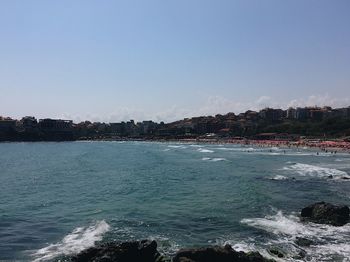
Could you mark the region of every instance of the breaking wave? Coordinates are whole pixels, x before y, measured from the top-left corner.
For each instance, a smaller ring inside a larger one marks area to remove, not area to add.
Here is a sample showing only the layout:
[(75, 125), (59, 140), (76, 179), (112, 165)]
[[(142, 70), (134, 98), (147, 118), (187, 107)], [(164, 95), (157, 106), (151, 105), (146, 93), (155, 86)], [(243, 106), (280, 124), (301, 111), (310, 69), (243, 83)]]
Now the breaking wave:
[[(241, 223), (267, 232), (270, 236), (268, 240), (260, 241), (256, 239), (250, 239), (249, 241), (238, 244), (237, 248), (243, 251), (251, 251), (253, 250), (261, 252), (264, 256), (277, 258), (268, 253), (269, 248), (276, 247), (286, 256), (283, 261), (308, 261), (350, 261), (350, 224), (340, 227), (310, 223), (304, 223), (294, 214), (288, 215), (284, 215), (280, 210), (275, 215), (267, 216), (263, 218), (256, 218), (242, 219)], [(304, 238), (310, 241), (310, 246), (298, 246), (296, 240), (299, 238)], [(300, 253), (304, 253), (304, 258), (300, 258)], [(232, 242), (227, 241), (229, 245)]]
[(187, 147), (183, 145), (168, 145), (169, 148), (180, 149), (186, 149)]
[(205, 157), (201, 159), (204, 161), (210, 161), (214, 162), (223, 161), (227, 161), (227, 159), (223, 158), (211, 158)]
[(202, 153), (212, 153), (215, 151), (211, 150), (202, 148), (198, 148), (200, 149), (196, 150)]
[(319, 177), (323, 178), (326, 177), (341, 178), (350, 178), (350, 176), (344, 171), (343, 171), (336, 169), (317, 166), (307, 164), (297, 163), (296, 163), (289, 166), (283, 168), (283, 170), (291, 171), (295, 172), (300, 175), (305, 176)]
[(33, 254), (34, 260), (32, 261), (37, 262), (50, 260), (60, 256), (64, 256), (76, 254), (90, 247), (94, 246), (95, 242), (102, 240), (102, 235), (110, 230), (110, 226), (103, 220), (93, 225), (86, 227), (79, 227), (75, 229), (69, 234), (64, 237), (61, 241), (55, 244), (50, 244), (49, 246), (39, 249)]
[(281, 175), (277, 175), (273, 177), (268, 178), (271, 180), (287, 180), (288, 178), (288, 177)]

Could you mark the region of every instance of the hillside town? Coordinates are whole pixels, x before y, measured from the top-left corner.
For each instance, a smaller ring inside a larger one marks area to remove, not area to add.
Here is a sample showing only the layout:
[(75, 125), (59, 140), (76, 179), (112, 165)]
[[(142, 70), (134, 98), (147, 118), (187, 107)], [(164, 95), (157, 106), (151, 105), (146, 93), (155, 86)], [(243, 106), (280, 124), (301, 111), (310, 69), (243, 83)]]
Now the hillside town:
[(295, 141), (301, 137), (320, 138), (336, 138), (348, 141), (350, 134), (350, 107), (340, 108), (326, 107), (310, 107), (281, 109), (265, 108), (259, 111), (253, 111), (249, 110), (241, 114), (229, 113), (222, 115), (193, 117), (169, 123), (148, 121), (136, 122), (132, 120), (126, 122), (110, 123), (93, 122), (87, 121), (75, 123), (71, 120), (55, 119), (37, 119), (32, 116), (26, 116), (19, 120), (6, 117), (0, 117), (0, 141), (62, 141), (85, 140), (152, 140), (185, 139), (211, 140), (220, 139), (233, 139), (282, 140)]

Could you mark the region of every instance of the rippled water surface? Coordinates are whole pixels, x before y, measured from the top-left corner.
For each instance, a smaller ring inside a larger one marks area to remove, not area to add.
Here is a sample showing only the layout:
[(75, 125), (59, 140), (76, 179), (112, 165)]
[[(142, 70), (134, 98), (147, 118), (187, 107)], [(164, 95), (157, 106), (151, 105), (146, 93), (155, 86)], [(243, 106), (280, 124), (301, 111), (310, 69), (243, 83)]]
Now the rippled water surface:
[[(140, 239), (147, 238), (156, 239), (162, 252), (171, 254), (181, 247), (230, 243), (237, 250), (257, 250), (266, 256), (271, 256), (268, 249), (273, 246), (283, 252), (289, 261), (350, 261), (350, 225), (338, 227), (301, 223), (297, 215), (301, 208), (311, 203), (322, 200), (342, 204), (350, 204), (350, 180), (342, 179), (350, 176), (350, 154), (333, 154), (319, 153), (305, 149), (292, 149), (245, 147), (231, 145), (125, 142), (74, 142), (69, 143), (1, 143), (0, 149), (0, 260), (25, 260), (44, 261), (61, 259), (91, 246), (100, 241)], [(314, 241), (310, 247), (300, 247), (294, 243), (297, 237), (303, 237)]]

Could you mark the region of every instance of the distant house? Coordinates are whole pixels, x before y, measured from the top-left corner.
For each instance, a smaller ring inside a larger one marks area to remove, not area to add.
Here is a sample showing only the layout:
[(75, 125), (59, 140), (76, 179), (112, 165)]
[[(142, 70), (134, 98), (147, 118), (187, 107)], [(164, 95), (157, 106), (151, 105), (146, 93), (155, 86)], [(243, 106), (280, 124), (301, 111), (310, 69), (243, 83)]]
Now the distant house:
[(308, 118), (308, 109), (306, 108), (297, 108), (295, 114), (295, 118), (298, 120), (304, 120)]
[(72, 140), (74, 139), (73, 128), (73, 122), (72, 120), (52, 119), (40, 119), (38, 124), (39, 126), (40, 131), (42, 131), (44, 140), (52, 140), (56, 141), (67, 140)]
[(38, 127), (38, 122), (36, 118), (31, 116), (25, 116), (27, 117), (23, 117), (20, 121), (21, 126), (24, 130), (28, 132), (32, 132), (32, 131), (37, 129)]
[(296, 117), (296, 110), (293, 108), (291, 107), (287, 109), (286, 116), (288, 119), (295, 119)]
[(282, 119), (284, 115), (284, 111), (281, 109), (266, 108), (259, 111), (259, 117), (265, 120), (270, 121), (277, 121)]
[(39, 122), (39, 126), (42, 131), (53, 132), (72, 132), (73, 122), (72, 120), (52, 119), (40, 119)]
[(8, 119), (3, 119), (1, 120), (0, 121), (0, 133), (6, 133), (10, 132), (15, 131), (16, 127), (16, 120)]

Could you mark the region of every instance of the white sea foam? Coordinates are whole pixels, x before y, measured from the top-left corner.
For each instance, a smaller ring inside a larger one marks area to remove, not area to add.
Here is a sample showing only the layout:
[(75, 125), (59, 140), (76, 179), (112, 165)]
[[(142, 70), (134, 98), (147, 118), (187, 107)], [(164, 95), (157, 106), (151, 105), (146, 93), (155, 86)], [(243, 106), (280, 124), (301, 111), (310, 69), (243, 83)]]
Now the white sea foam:
[(76, 254), (87, 248), (94, 246), (95, 242), (102, 240), (102, 235), (110, 230), (110, 226), (103, 220), (93, 225), (86, 227), (79, 227), (75, 229), (69, 234), (64, 237), (61, 241), (55, 244), (50, 244), (49, 246), (42, 248), (38, 250), (33, 254), (34, 262), (47, 261), (63, 255), (71, 255)]
[[(271, 246), (280, 246), (283, 251), (287, 253), (286, 261), (299, 261), (294, 258), (300, 251), (306, 251), (307, 261), (332, 261), (336, 258), (339, 258), (339, 261), (350, 261), (350, 224), (341, 227), (337, 227), (326, 225), (322, 225), (311, 223), (302, 223), (298, 217), (292, 214), (290, 215), (285, 215), (279, 210), (276, 215), (267, 216), (263, 218), (253, 218), (241, 220), (241, 223), (260, 229), (272, 234), (271, 239), (259, 244), (261, 246), (253, 246), (249, 243), (245, 245), (241, 246), (242, 251), (251, 251), (250, 249), (259, 251), (268, 249)], [(298, 247), (295, 243), (296, 237), (302, 237), (313, 241), (313, 244), (308, 247)], [(255, 240), (251, 242), (256, 244), (259, 243)]]
[(147, 239), (154, 240), (157, 242), (157, 249), (163, 254), (165, 254), (171, 256), (175, 254), (180, 248), (180, 245), (179, 245), (168, 237), (160, 235), (152, 235), (147, 237)]
[(336, 169), (317, 166), (307, 164), (297, 163), (283, 168), (283, 170), (291, 171), (295, 172), (300, 175), (304, 176), (321, 177), (327, 177), (331, 176), (336, 179), (338, 178), (342, 178), (347, 177), (345, 178), (350, 178), (350, 176), (344, 171), (343, 171)]
[(242, 151), (242, 149), (240, 148), (231, 148), (223, 147), (219, 147), (215, 149), (226, 151)]
[(212, 153), (215, 151), (203, 148), (198, 148), (200, 149), (196, 150), (202, 153)]
[(253, 252), (258, 252), (264, 257), (269, 259), (273, 259), (275, 261), (279, 262), (283, 262), (287, 261), (285, 259), (281, 259), (270, 254), (267, 250), (267, 249), (257, 244), (257, 240), (256, 240), (252, 238), (248, 241), (236, 241), (228, 240), (223, 242), (221, 241), (216, 241), (218, 242), (217, 244), (221, 246), (229, 244), (235, 251), (241, 252), (242, 251), (246, 253)]
[(268, 179), (273, 180), (287, 180), (288, 178), (288, 177), (281, 175), (277, 175)]
[(209, 161), (216, 162), (223, 161), (227, 161), (227, 159), (223, 158), (211, 158), (205, 157), (201, 159), (204, 161)]
[(227, 161), (227, 159), (223, 158), (213, 158), (210, 160), (214, 162), (223, 161)]
[(168, 145), (169, 148), (173, 148), (178, 149), (176, 148), (182, 149), (186, 149), (187, 147), (183, 145)]

